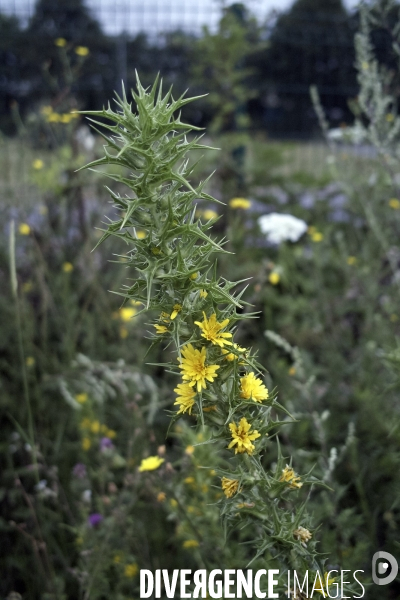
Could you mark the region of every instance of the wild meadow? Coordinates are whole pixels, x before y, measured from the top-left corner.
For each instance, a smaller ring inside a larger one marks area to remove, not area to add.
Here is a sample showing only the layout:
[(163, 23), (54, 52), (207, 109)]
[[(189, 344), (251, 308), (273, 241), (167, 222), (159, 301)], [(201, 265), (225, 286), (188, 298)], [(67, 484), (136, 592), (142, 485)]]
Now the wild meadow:
[[(0, 139), (0, 176), (2, 231), (0, 238), (1, 312), (1, 411), (2, 419), (0, 492), (2, 545), (0, 595), (8, 600), (130, 600), (139, 598), (139, 569), (276, 569), (324, 574), (313, 596), (322, 598), (337, 579), (324, 575), (333, 570), (364, 571), (360, 578), (370, 600), (398, 598), (399, 580), (381, 588), (371, 583), (371, 558), (380, 549), (399, 557), (399, 499), (400, 232), (399, 128), (395, 82), (375, 59), (370, 42), (371, 15), (366, 10), (355, 40), (359, 89), (354, 126), (331, 130), (316, 92), (312, 96), (326, 139), (307, 143), (274, 141), (239, 124), (236, 132), (221, 132), (218, 119), (205, 135), (185, 120), (185, 99), (161, 90), (159, 81), (148, 88), (140, 85), (97, 114), (79, 114), (72, 95), (38, 106), (13, 139)], [(351, 581), (337, 597), (360, 597), (361, 589)], [(283, 578), (279, 597), (305, 598), (286, 587)]]

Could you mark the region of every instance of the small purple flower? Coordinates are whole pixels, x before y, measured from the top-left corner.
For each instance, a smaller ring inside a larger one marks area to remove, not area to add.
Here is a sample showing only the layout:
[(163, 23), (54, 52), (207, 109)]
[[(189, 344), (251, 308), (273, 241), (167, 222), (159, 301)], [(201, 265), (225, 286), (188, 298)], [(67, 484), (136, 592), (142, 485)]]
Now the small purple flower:
[(103, 451), (108, 449), (112, 449), (114, 447), (112, 442), (110, 438), (106, 437), (102, 437), (100, 441), (100, 449)]
[(88, 518), (88, 525), (93, 528), (98, 526), (103, 520), (103, 516), (99, 513), (92, 513)]
[(86, 476), (86, 468), (84, 464), (82, 463), (78, 463), (73, 467), (73, 471), (72, 471), (74, 476), (79, 479), (84, 479)]

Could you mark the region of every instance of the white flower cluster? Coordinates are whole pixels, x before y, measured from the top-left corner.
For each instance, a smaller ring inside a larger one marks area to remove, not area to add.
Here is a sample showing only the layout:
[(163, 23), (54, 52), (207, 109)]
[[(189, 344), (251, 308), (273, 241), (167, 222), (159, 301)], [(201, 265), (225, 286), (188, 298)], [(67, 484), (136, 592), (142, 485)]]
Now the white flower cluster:
[(262, 216), (258, 219), (258, 223), (262, 232), (266, 235), (268, 242), (275, 244), (280, 244), (281, 242), (289, 240), (295, 242), (307, 231), (307, 224), (302, 220), (293, 216), (288, 214), (271, 213)]

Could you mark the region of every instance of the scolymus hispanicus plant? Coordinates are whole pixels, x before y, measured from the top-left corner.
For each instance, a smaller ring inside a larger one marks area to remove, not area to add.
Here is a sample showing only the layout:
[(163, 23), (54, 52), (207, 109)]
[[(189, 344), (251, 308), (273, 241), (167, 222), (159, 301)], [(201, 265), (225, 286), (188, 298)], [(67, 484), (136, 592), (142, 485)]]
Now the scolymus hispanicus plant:
[[(114, 207), (121, 213), (119, 219), (109, 222), (99, 243), (111, 236), (121, 238), (129, 247), (125, 259), (135, 272), (135, 282), (121, 291), (125, 298), (144, 305), (144, 309), (156, 315), (151, 336), (152, 343), (175, 348), (176, 361), (163, 363), (163, 367), (177, 376), (173, 420), (186, 414), (200, 425), (209, 427), (213, 433), (207, 443), (214, 443), (226, 458), (226, 469), (219, 472), (223, 495), (219, 502), (224, 523), (231, 528), (248, 526), (253, 543), (252, 555), (278, 561), (285, 568), (318, 569), (317, 554), (309, 518), (306, 514), (304, 504), (297, 500), (297, 491), (305, 484), (315, 483), (316, 479), (308, 475), (299, 476), (275, 446), (274, 452), (278, 459), (273, 469), (267, 471), (262, 467), (261, 457), (277, 444), (276, 432), (282, 422), (277, 420), (276, 413), (287, 413), (278, 403), (276, 393), (267, 389), (262, 377), (263, 369), (250, 349), (240, 347), (235, 341), (235, 330), (239, 321), (255, 317), (254, 313), (241, 313), (243, 290), (236, 294), (232, 291), (240, 282), (231, 282), (218, 275), (211, 255), (225, 252), (222, 241), (216, 242), (209, 233), (215, 219), (204, 222), (196, 218), (196, 200), (217, 201), (205, 192), (207, 180), (194, 189), (188, 179), (195, 167), (187, 161), (190, 150), (205, 149), (198, 136), (188, 137), (197, 128), (182, 122), (180, 116), (174, 116), (184, 105), (196, 99), (181, 97), (174, 101), (170, 91), (164, 96), (157, 80), (148, 92), (137, 79), (137, 93), (132, 91), (135, 110), (124, 94), (116, 100), (117, 109), (83, 113), (95, 117), (90, 121), (107, 142), (104, 157), (91, 163), (87, 167), (110, 165), (122, 168), (120, 173), (102, 173), (130, 190), (125, 197), (109, 189)], [(99, 128), (109, 130), (107, 136)], [(96, 119), (107, 119), (107, 124)]]

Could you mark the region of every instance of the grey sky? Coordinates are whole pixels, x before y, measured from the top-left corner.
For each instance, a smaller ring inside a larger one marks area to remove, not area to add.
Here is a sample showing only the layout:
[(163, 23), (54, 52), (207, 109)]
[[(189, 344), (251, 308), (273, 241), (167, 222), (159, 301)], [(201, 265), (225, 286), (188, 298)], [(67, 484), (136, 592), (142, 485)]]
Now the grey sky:
[[(220, 12), (221, 0), (86, 0), (86, 3), (100, 20), (104, 29), (107, 33), (112, 34), (125, 30), (130, 33), (136, 33), (142, 30), (154, 34), (167, 30), (175, 29), (179, 27), (196, 32), (201, 30), (202, 25), (207, 24), (212, 28), (217, 23)], [(242, 0), (261, 21), (273, 10), (285, 10), (291, 6), (294, 0)], [(16, 14), (26, 21), (34, 10), (35, 0), (0, 0), (0, 12)], [(344, 0), (345, 5), (350, 9), (358, 5), (358, 0)], [(322, 8), (324, 0), (320, 0)]]

